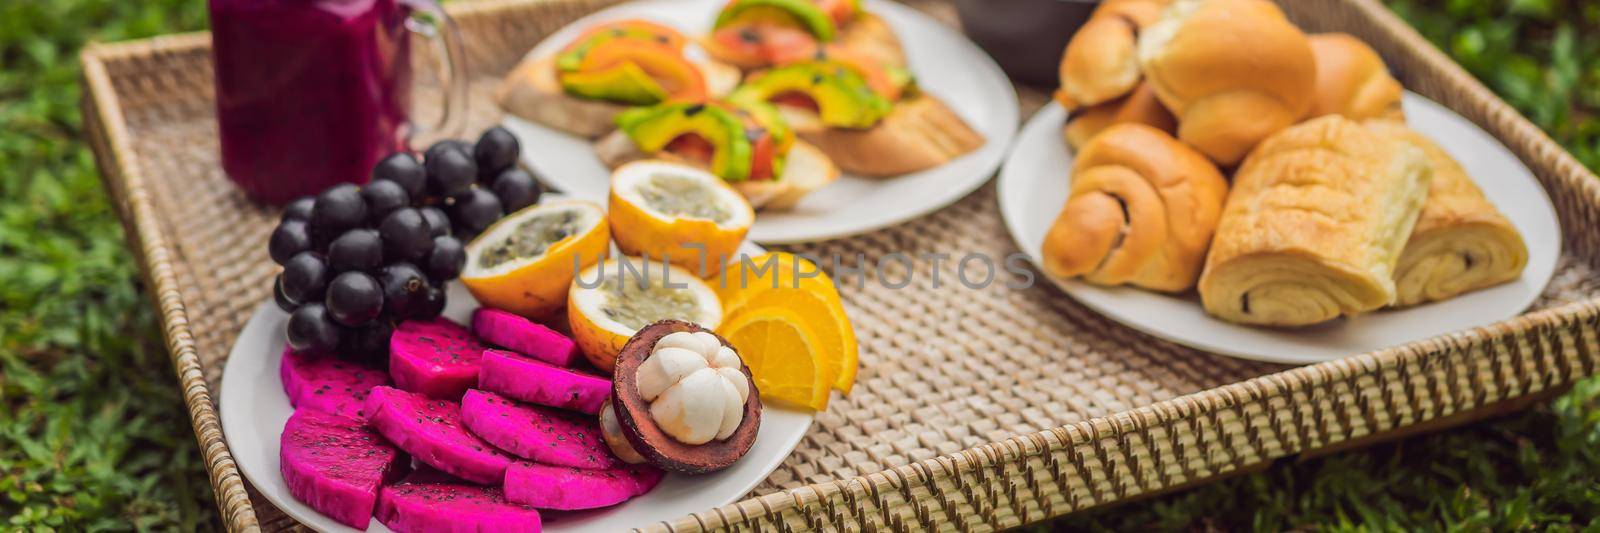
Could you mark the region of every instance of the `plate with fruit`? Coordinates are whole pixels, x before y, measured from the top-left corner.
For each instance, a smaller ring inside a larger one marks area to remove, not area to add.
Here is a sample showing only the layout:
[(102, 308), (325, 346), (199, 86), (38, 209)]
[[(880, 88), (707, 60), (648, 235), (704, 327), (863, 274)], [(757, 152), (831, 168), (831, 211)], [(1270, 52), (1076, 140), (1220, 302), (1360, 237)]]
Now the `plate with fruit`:
[[(239, 469), (270, 502), (317, 531), (427, 531), (448, 528), (518, 531), (616, 531), (668, 520), (731, 503), (749, 492), (785, 460), (835, 390), (848, 393), (856, 368), (856, 340), (833, 283), (812, 263), (787, 253), (765, 253), (743, 240), (751, 209), (721, 181), (697, 168), (654, 161), (621, 168), (607, 206), (518, 186), (515, 139), (496, 127), (475, 143), (445, 142), (416, 156), (396, 156), (379, 164), (369, 185), (335, 187), (287, 208), (268, 248), (284, 270), (274, 282), (274, 301), (264, 302), (239, 334), (224, 371), (220, 404), (223, 430)], [(718, 255), (712, 263), (678, 251), (686, 241)]]
[(759, 243), (796, 243), (844, 237), (904, 222), (954, 202), (987, 181), (998, 166), (1017, 128), (1018, 106), (1014, 88), (990, 58), (960, 34), (912, 8), (887, 1), (810, 0), (651, 0), (625, 3), (582, 18), (539, 43), (504, 79), (495, 95), (506, 116), (504, 124), (529, 147), (524, 160), (547, 184), (577, 198), (601, 200), (611, 188), (607, 178), (621, 165), (641, 159), (666, 159), (702, 167), (734, 187), (758, 212), (748, 237)]

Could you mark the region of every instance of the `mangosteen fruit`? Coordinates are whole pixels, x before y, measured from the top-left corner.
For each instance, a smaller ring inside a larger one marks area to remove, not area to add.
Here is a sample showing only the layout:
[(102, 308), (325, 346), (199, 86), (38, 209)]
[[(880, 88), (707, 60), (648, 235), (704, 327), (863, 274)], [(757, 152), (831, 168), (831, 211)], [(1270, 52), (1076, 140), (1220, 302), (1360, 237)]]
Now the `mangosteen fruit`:
[(648, 462), (632, 445), (622, 431), (612, 399), (608, 398), (602, 405), (598, 414), (603, 440), (616, 457), (630, 464), (640, 464)]
[[(760, 424), (761, 402), (750, 371), (727, 340), (695, 324), (677, 320), (662, 320), (642, 328), (625, 344), (617, 358), (613, 384), (612, 406), (620, 433), (638, 456), (665, 470), (694, 475), (725, 469), (744, 456), (752, 446)], [(628, 453), (614, 444), (613, 451), (624, 458)]]

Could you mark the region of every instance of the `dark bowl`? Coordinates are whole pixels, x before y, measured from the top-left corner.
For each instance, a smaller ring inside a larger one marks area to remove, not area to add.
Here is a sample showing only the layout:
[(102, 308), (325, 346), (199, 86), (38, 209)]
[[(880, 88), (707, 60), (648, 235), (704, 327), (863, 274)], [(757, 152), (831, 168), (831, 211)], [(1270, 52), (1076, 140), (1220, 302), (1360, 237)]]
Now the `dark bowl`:
[(1058, 66), (1067, 42), (1098, 5), (1098, 0), (954, 0), (964, 32), (989, 54), (1015, 81), (1042, 88), (1055, 88), (1058, 84)]

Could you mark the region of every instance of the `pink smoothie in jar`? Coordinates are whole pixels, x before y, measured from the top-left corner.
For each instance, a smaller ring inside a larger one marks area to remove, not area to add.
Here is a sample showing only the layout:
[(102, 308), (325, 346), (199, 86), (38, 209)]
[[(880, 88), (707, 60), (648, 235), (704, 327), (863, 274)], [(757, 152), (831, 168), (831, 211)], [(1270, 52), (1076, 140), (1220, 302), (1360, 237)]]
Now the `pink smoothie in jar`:
[(345, 182), (364, 183), (374, 163), (387, 154), (404, 149), (411, 90), (410, 37), (405, 25), (411, 10), (397, 0), (209, 0), (213, 40), (217, 111), (223, 168), (230, 179), (255, 199), (278, 204)]

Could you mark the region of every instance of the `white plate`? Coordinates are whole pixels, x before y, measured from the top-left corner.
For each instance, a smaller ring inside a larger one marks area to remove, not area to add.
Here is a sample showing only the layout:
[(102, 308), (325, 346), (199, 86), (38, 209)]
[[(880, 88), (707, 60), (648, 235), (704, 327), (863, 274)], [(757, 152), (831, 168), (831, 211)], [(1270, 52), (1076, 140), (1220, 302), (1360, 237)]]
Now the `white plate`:
[[(1015, 88), (988, 56), (958, 32), (909, 7), (886, 1), (868, 0), (866, 8), (884, 19), (900, 37), (921, 88), (939, 97), (988, 141), (981, 149), (935, 168), (890, 178), (875, 179), (844, 175), (836, 182), (808, 195), (790, 212), (761, 212), (749, 233), (751, 241), (769, 244), (797, 243), (845, 237), (908, 221), (956, 201), (986, 182), (998, 167), (1018, 125), (1018, 107)], [(572, 196), (606, 202), (610, 173), (598, 159), (588, 140), (510, 116), (503, 122), (522, 142), (524, 163), (532, 167), (544, 182)], [(553, 34), (530, 52), (530, 57), (541, 57), (555, 52), (587, 28), (602, 21), (623, 18), (645, 18), (665, 23), (692, 35), (705, 33), (724, 0), (652, 0), (627, 3), (591, 14)]]
[[(270, 301), (262, 304), (245, 326), (230, 353), (221, 385), (221, 423), (233, 458), (242, 473), (263, 496), (288, 515), (311, 528), (325, 532), (352, 532), (356, 530), (337, 522), (294, 499), (280, 473), (279, 455), (280, 435), (293, 410), (282, 387), (279, 370), (288, 316)], [(745, 457), (726, 470), (702, 476), (669, 475), (650, 493), (609, 508), (582, 512), (564, 512), (547, 517), (544, 530), (554, 532), (616, 532), (681, 517), (731, 503), (748, 493), (787, 457), (811, 426), (814, 414), (767, 405), (764, 409), (756, 441)], [(445, 316), (465, 325), (477, 303), (458, 282), (452, 282)], [(372, 532), (391, 531), (374, 518), (366, 530)]]
[[(1514, 317), (1532, 304), (1552, 277), (1561, 251), (1560, 227), (1551, 201), (1529, 170), (1508, 150), (1473, 123), (1442, 106), (1408, 91), (1402, 103), (1410, 126), (1429, 137), (1458, 160), (1487, 195), (1522, 234), (1529, 249), (1529, 262), (1519, 280), (1443, 301), (1402, 310), (1386, 310), (1316, 326), (1290, 330), (1242, 326), (1214, 318), (1204, 312), (1196, 294), (1174, 296), (1127, 287), (1102, 287), (1075, 280), (1053, 280), (1057, 286), (1081, 303), (1125, 325), (1163, 339), (1207, 351), (1261, 361), (1298, 364), (1313, 363), (1384, 348)], [(1037, 265), (1044, 236), (1067, 199), (1072, 158), (1060, 135), (1067, 112), (1053, 102), (1032, 117), (1019, 136), (999, 177), (998, 192), (1002, 216), (1018, 245)]]

